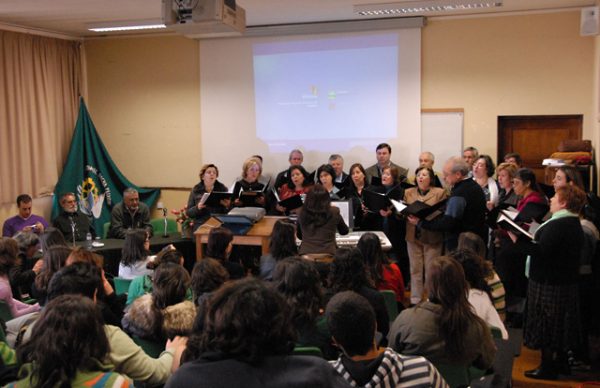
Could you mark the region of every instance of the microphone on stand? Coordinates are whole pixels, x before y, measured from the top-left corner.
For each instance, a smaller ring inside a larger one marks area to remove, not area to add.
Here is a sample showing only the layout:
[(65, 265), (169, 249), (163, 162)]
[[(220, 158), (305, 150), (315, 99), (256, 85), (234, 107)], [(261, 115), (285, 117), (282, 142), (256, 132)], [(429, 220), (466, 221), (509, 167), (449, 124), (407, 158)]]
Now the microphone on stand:
[(76, 237), (75, 239), (76, 228), (75, 223), (72, 216), (69, 216), (70, 223), (72, 234), (72, 239), (73, 247), (77, 246), (76, 245)]
[(163, 207), (162, 212), (163, 210), (164, 226), (164, 230), (163, 237), (167, 237), (169, 236), (167, 232), (167, 208), (165, 207)]

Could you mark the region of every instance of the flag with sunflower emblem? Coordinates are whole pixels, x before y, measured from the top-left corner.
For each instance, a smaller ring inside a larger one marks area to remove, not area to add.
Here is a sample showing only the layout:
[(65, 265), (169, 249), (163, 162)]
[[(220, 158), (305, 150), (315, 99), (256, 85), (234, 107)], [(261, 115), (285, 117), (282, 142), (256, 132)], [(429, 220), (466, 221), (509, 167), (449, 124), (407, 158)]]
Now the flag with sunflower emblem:
[(82, 97), (80, 99), (80, 105), (78, 117), (66, 162), (61, 176), (55, 187), (52, 214), (52, 218), (59, 214), (61, 209), (59, 201), (62, 194), (70, 192), (74, 193), (77, 199), (79, 210), (89, 216), (99, 236), (102, 236), (103, 225), (110, 221), (111, 210), (115, 204), (121, 202), (124, 189), (132, 187), (139, 191), (140, 201), (151, 207), (159, 196), (161, 190), (139, 188), (128, 180), (119, 170), (108, 153), (97, 132)]

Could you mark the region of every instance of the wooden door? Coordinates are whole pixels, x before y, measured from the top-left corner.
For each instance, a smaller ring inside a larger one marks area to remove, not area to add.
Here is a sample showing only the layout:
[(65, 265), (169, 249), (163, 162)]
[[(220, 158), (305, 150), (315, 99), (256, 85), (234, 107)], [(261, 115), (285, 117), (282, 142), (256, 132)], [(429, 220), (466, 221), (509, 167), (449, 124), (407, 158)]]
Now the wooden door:
[(543, 159), (549, 158), (552, 153), (556, 152), (561, 141), (567, 139), (575, 139), (580, 140), (582, 136), (583, 115), (558, 115), (554, 116), (498, 116), (498, 161), (503, 163), (503, 158), (506, 153), (513, 152), (519, 153), (523, 160), (523, 165), (533, 170), (539, 182), (544, 182), (545, 172), (542, 163)]

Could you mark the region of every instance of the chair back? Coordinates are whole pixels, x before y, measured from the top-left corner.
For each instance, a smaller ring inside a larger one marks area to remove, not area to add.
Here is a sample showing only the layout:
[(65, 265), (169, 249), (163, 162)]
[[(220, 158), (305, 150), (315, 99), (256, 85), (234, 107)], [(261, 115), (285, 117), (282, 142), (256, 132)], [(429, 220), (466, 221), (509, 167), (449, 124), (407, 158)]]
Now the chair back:
[(384, 299), (386, 308), (390, 322), (393, 322), (398, 315), (399, 314), (398, 310), (398, 306), (395, 292), (391, 290), (380, 290), (379, 292), (381, 293)]
[(461, 365), (457, 365), (441, 363), (436, 363), (435, 366), (448, 384), (450, 388), (454, 388), (469, 387), (471, 379), (469, 375), (469, 371), (467, 367)]
[(120, 295), (129, 293), (128, 292), (129, 286), (132, 280), (130, 279), (126, 279), (118, 277), (114, 277), (113, 280), (114, 282), (116, 295)]
[(107, 222), (103, 224), (103, 228), (102, 237), (103, 239), (107, 239), (108, 238), (108, 234), (110, 227), (111, 222)]
[(132, 336), (133, 341), (144, 350), (147, 355), (153, 358), (158, 358), (165, 349), (164, 343), (161, 343), (146, 339), (141, 338), (137, 336)]
[(296, 346), (293, 351), (294, 356), (295, 355), (303, 355), (314, 356), (323, 358), (323, 356), (322, 352), (319, 347), (313, 346)]

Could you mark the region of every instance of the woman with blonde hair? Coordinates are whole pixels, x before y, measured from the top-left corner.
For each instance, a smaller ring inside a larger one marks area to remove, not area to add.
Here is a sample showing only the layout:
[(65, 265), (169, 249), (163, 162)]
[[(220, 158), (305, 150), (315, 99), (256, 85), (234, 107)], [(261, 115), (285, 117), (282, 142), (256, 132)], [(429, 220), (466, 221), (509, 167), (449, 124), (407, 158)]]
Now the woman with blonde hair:
[[(252, 206), (265, 207), (266, 203), (264, 192), (267, 186), (259, 181), (262, 173), (262, 162), (257, 157), (252, 157), (245, 160), (242, 167), (242, 178), (235, 182), (233, 189), (234, 207)], [(243, 192), (252, 193), (252, 196), (246, 195), (242, 198)]]

